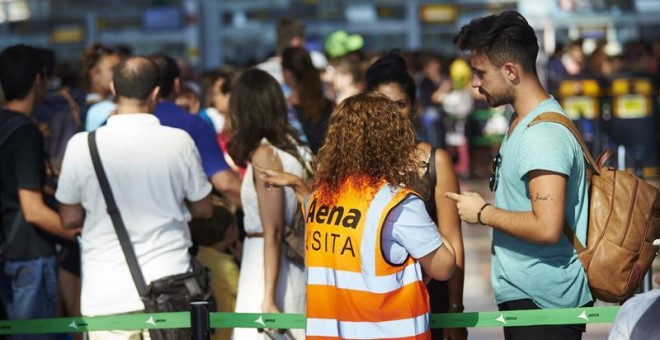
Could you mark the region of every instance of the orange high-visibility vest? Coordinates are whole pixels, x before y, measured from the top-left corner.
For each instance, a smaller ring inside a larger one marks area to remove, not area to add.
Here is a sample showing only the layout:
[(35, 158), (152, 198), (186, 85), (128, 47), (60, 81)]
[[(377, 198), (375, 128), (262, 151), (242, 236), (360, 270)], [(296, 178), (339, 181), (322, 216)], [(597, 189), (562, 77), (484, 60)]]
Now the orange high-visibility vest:
[(387, 183), (375, 190), (358, 190), (347, 181), (342, 187), (334, 206), (320, 204), (317, 191), (311, 195), (304, 207), (306, 219), (307, 312), (306, 339), (430, 339), (429, 324), (430, 309), (428, 292), (424, 283), (421, 268), (418, 262), (410, 256), (401, 264), (391, 264), (384, 256), (381, 247), (382, 228), (390, 211), (409, 196), (416, 194), (409, 189), (393, 188)]

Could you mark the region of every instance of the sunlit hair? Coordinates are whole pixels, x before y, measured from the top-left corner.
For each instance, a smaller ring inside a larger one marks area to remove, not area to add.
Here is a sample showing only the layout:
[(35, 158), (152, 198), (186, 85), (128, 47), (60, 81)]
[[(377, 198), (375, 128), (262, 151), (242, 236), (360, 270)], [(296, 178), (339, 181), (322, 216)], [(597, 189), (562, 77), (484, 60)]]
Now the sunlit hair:
[(94, 67), (98, 66), (100, 62), (104, 57), (109, 56), (117, 55), (116, 51), (100, 43), (94, 43), (85, 48), (82, 53), (81, 58), (80, 78), (81, 86), (85, 91), (89, 91), (91, 86), (90, 72)]
[(324, 146), (320, 149), (315, 162), (316, 170), (314, 186), (318, 191), (320, 200), (330, 204), (335, 202), (342, 184), (349, 179), (360, 189), (375, 190), (383, 179), (394, 186), (402, 185), (414, 190), (422, 195), (426, 195), (426, 186), (417, 173), (418, 161), (415, 155), (417, 142), (411, 121), (401, 114), (396, 104), (383, 95), (375, 92), (369, 92), (350, 97), (341, 102), (333, 112), (329, 120)]

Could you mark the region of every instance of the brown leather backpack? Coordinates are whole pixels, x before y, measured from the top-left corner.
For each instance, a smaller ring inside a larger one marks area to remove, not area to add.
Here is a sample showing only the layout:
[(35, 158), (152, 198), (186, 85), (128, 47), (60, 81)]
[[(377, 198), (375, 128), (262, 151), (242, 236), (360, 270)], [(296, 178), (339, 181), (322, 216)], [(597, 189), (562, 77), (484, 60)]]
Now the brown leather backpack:
[(543, 122), (558, 123), (568, 128), (580, 144), (586, 159), (594, 170), (591, 180), (589, 194), (589, 211), (586, 249), (567, 224), (563, 230), (572, 242), (585, 269), (592, 294), (597, 299), (608, 302), (621, 302), (633, 295), (657, 254), (658, 247), (653, 245), (653, 241), (660, 238), (660, 202), (658, 189), (630, 173), (603, 166), (612, 153), (605, 149), (596, 162), (589, 152), (580, 134), (570, 119), (558, 113), (548, 112), (538, 116), (528, 126)]

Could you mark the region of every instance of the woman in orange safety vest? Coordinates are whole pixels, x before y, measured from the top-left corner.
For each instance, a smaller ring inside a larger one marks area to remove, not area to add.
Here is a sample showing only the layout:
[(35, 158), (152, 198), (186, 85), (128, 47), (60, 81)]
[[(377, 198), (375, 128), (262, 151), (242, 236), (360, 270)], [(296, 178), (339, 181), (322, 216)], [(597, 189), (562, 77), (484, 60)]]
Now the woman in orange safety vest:
[(421, 196), (427, 191), (417, 172), (416, 141), (413, 127), (409, 119), (401, 115), (396, 104), (381, 94), (368, 93), (354, 96), (343, 101), (331, 115), (324, 144), (316, 160), (315, 190), (303, 203), (306, 221), (307, 314), (306, 339), (430, 339), (429, 322), (430, 311), (428, 293), (423, 280), (422, 269), (434, 278), (442, 280), (450, 278), (456, 264), (453, 247), (441, 237), (436, 226), (426, 212)]

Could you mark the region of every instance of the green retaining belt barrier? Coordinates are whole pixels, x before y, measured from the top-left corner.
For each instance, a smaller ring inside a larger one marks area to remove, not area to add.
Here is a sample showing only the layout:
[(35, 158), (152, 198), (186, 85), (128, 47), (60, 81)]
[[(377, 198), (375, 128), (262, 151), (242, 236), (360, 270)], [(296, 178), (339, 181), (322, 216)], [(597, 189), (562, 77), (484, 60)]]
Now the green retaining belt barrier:
[[(431, 328), (488, 327), (597, 323), (612, 323), (620, 307), (616, 306), (603, 307), (533, 310), (497, 312), (474, 312), (439, 314), (431, 314)], [(190, 328), (190, 312), (178, 312), (173, 313), (130, 314), (107, 316), (27, 320), (21, 321), (0, 320), (0, 335), (9, 334), (54, 333), (72, 333), (103, 330), (127, 330), (161, 328)], [(253, 328), (305, 328), (305, 314), (214, 313), (210, 313), (210, 328), (230, 328), (234, 327)]]

